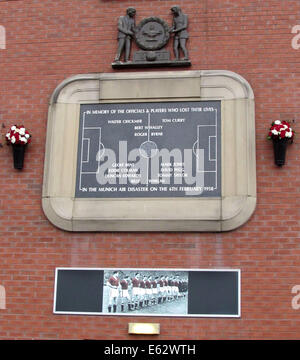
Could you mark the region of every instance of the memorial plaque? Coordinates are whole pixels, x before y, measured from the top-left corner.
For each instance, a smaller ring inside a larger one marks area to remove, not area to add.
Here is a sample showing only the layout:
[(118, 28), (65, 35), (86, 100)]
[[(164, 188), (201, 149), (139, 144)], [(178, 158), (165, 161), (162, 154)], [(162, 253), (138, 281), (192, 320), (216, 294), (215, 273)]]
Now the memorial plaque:
[(81, 105), (80, 116), (76, 186), (75, 197), (80, 198), (98, 198), (171, 197), (221, 197), (221, 101), (184, 101), (178, 102), (117, 103), (86, 104)]
[(241, 289), (240, 285), (241, 279), (241, 273), (239, 269), (156, 269), (92, 268), (56, 268), (54, 301), (53, 312), (57, 314), (106, 315), (184, 317), (240, 317), (241, 312), (240, 295)]
[(201, 70), (203, 71), (133, 72), (90, 74), (77, 75), (61, 83), (53, 93), (49, 110), (42, 201), (43, 210), (50, 222), (59, 228), (69, 231), (125, 231), (220, 232), (236, 229), (248, 221), (256, 207), (255, 116), (254, 94), (248, 82), (238, 74), (222, 70)]

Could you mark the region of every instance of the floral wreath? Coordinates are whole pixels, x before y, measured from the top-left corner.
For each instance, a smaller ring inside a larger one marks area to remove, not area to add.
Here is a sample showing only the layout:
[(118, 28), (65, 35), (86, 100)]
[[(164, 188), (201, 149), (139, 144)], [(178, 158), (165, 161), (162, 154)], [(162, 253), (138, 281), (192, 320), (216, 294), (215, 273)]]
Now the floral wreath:
[(8, 146), (9, 144), (16, 145), (14, 144), (22, 145), (26, 145), (30, 143), (31, 141), (31, 136), (28, 131), (27, 131), (23, 125), (20, 126), (14, 125), (12, 127), (11, 125), (10, 131), (5, 135)]

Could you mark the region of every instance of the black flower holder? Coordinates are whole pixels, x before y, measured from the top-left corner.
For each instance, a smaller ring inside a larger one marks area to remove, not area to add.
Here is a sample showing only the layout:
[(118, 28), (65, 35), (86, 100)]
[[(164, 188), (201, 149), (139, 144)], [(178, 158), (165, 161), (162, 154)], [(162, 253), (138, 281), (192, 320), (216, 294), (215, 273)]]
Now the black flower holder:
[(295, 133), (292, 129), (290, 125), (287, 121), (276, 120), (272, 124), (270, 128), (269, 133), (267, 137), (268, 140), (272, 140), (273, 144), (275, 164), (280, 167), (284, 165), (285, 163), (287, 145), (293, 142), (294, 137)]
[(12, 146), (13, 152), (14, 168), (18, 170), (22, 170), (23, 168), (25, 152), (27, 146), (31, 141), (31, 136), (22, 124), (21, 126), (14, 125), (10, 127), (10, 131), (6, 134), (6, 138), (7, 144)]

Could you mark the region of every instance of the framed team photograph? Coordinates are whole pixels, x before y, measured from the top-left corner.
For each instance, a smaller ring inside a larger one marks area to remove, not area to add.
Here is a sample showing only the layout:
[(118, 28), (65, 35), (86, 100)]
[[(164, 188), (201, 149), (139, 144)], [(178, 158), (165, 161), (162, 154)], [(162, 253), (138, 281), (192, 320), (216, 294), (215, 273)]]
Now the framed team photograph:
[(180, 271), (139, 270), (106, 270), (104, 272), (102, 312), (107, 314), (116, 313), (163, 315), (169, 314), (186, 315), (188, 310), (188, 272)]

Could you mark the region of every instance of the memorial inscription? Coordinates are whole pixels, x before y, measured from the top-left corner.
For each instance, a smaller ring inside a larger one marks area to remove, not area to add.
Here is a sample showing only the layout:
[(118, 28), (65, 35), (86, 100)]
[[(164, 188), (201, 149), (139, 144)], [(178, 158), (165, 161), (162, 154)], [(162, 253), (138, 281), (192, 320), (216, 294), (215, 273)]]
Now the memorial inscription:
[(221, 101), (191, 101), (189, 102), (167, 102), (100, 104), (81, 104), (78, 149), (76, 187), (76, 197), (83, 198), (182, 197), (221, 197)]

